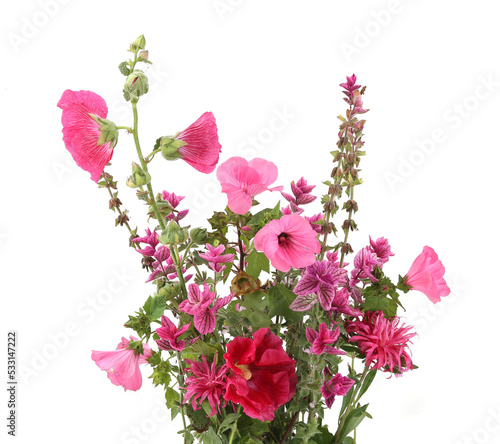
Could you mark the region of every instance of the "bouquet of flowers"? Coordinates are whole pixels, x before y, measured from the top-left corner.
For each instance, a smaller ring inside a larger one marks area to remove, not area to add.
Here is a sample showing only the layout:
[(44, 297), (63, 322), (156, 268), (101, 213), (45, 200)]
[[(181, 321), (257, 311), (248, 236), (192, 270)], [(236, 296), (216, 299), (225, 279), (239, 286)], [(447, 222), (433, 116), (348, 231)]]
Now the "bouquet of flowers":
[[(323, 213), (308, 215), (306, 206), (317, 198), (307, 180), (302, 177), (287, 188), (273, 185), (278, 179), (278, 166), (264, 159), (232, 157), (219, 165), (220, 147), (214, 115), (208, 111), (184, 131), (159, 137), (148, 155), (144, 156), (139, 140), (137, 103), (148, 90), (148, 78), (140, 66), (151, 63), (143, 35), (130, 44), (131, 58), (118, 66), (126, 78), (123, 93), (133, 110), (133, 126), (119, 126), (107, 119), (106, 100), (91, 91), (65, 91), (57, 105), (62, 109), (63, 141), (79, 166), (90, 173), (91, 179), (110, 194), (109, 207), (117, 214), (116, 225), (125, 226), (130, 233), (129, 244), (141, 255), (142, 267), (149, 271), (150, 296), (124, 324), (136, 333), (123, 338), (114, 351), (93, 351), (91, 357), (112, 383), (127, 390), (139, 390), (142, 384), (141, 365), (148, 367), (153, 384), (162, 387), (172, 418), (182, 416), (184, 442), (214, 443), (356, 443), (356, 428), (370, 414), (362, 400), (378, 372), (399, 376), (415, 368), (409, 348), (415, 332), (398, 317), (401, 293), (417, 289), (435, 303), (451, 292), (443, 278), (445, 269), (432, 248), (425, 246), (406, 274), (394, 282), (384, 274), (384, 265), (393, 255), (387, 238), (367, 239), (367, 245), (355, 254), (347, 238), (358, 227), (353, 218), (358, 209), (353, 190), (360, 184), (359, 165), (363, 152), (364, 107), (362, 98), (365, 91), (353, 74), (341, 85), (348, 108), (340, 117), (337, 147), (331, 152), (332, 170), (321, 198)], [(182, 209), (183, 196), (176, 195), (173, 189), (156, 194), (148, 167), (151, 162), (175, 161), (181, 159), (204, 175), (214, 171), (229, 204), (223, 211), (215, 211), (208, 221), (211, 229), (188, 226), (188, 209)], [(151, 223), (145, 230), (131, 229), (129, 216), (118, 196), (118, 182), (105, 169), (114, 155), (120, 129), (133, 135), (138, 156), (125, 185), (137, 189), (137, 198), (143, 202)], [(286, 203), (255, 211), (258, 194), (274, 191)], [(323, 412), (340, 403), (338, 423), (326, 425)], [(345, 212), (341, 226), (333, 223), (338, 212)]]

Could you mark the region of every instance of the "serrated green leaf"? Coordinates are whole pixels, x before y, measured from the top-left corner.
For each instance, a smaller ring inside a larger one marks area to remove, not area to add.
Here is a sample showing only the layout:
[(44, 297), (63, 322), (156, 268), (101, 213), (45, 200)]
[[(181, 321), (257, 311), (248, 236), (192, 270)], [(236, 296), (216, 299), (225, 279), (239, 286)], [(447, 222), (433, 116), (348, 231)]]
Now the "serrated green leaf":
[(275, 286), (269, 289), (269, 317), (279, 316), (283, 316), (287, 319), (297, 322), (301, 321), (305, 313), (291, 310), (289, 307), (294, 301), (296, 299), (297, 295), (278, 282)]
[(256, 329), (261, 328), (267, 327), (271, 325), (271, 320), (266, 312), (268, 305), (268, 294), (264, 292), (260, 291), (255, 292), (244, 296), (244, 300), (239, 304), (247, 309), (242, 311), (243, 315), (249, 320)]
[(143, 307), (144, 311), (152, 321), (159, 319), (163, 314), (166, 308), (166, 304), (167, 296), (163, 294), (156, 293), (154, 296), (150, 296), (146, 301)]
[(169, 387), (167, 387), (165, 392), (165, 396), (167, 408), (171, 408), (175, 405), (177, 405), (180, 400), (180, 396), (178, 392), (176, 392), (173, 388)]
[(268, 272), (269, 274), (270, 268), (270, 264), (269, 260), (264, 253), (261, 253), (254, 249), (246, 258), (247, 263), (246, 272), (248, 274), (256, 279), (257, 279), (262, 271)]
[(124, 76), (128, 76), (131, 72), (130, 68), (129, 67), (128, 62), (121, 62), (118, 67), (120, 71)]

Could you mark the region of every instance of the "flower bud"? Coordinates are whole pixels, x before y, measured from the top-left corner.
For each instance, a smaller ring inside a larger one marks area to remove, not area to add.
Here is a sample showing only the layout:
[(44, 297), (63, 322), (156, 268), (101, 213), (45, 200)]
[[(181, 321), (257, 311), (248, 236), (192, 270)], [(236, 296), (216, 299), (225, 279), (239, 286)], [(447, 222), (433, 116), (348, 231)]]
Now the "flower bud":
[(106, 144), (108, 142), (112, 142), (109, 148), (113, 148), (116, 146), (118, 139), (118, 130), (113, 122), (107, 119), (102, 118), (90, 113), (89, 112), (89, 116), (96, 122), (100, 125), (100, 135), (97, 144), (98, 146)]
[(149, 88), (147, 76), (140, 70), (136, 70), (127, 77), (123, 91), (125, 100), (130, 101), (133, 103), (137, 103), (139, 97), (142, 95), (147, 93)]
[(127, 180), (126, 185), (132, 188), (134, 188), (148, 184), (151, 180), (151, 176), (147, 172), (143, 171), (139, 165), (132, 161), (132, 174)]
[(158, 290), (157, 294), (161, 296), (166, 296), (167, 300), (168, 300), (176, 296), (180, 293), (181, 289), (180, 284), (179, 282), (175, 282), (171, 283), (166, 283), (163, 287)]
[(176, 160), (183, 157), (178, 151), (178, 149), (186, 144), (186, 142), (170, 137), (162, 137), (160, 143), (162, 155), (166, 160)]
[(147, 51), (140, 51), (139, 56), (140, 60), (148, 60), (149, 56), (149, 51), (145, 50)]
[(132, 52), (136, 52), (138, 50), (144, 50), (146, 45), (146, 40), (144, 36), (145, 35), (141, 35), (132, 43), (130, 45), (130, 49)]
[(160, 242), (165, 245), (176, 245), (181, 243), (187, 240), (188, 236), (187, 230), (181, 228), (175, 221), (171, 221), (168, 225), (163, 231), (159, 237)]
[(230, 289), (233, 294), (237, 297), (248, 294), (252, 293), (258, 290), (261, 286), (260, 280), (253, 277), (242, 271), (239, 271), (237, 275), (232, 279)]
[(207, 229), (203, 228), (193, 228), (190, 232), (190, 237), (193, 243), (197, 245), (201, 245), (205, 244), (208, 238)]

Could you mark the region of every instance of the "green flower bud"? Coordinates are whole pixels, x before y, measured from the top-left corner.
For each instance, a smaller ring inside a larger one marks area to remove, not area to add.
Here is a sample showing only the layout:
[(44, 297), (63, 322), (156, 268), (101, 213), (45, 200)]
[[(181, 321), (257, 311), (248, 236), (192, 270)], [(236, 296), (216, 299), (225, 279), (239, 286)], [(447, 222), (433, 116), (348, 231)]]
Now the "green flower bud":
[(181, 140), (175, 139), (175, 135), (174, 137), (162, 137), (160, 143), (162, 155), (166, 160), (176, 160), (183, 157), (178, 151), (178, 149), (187, 143)]
[(147, 93), (149, 88), (147, 76), (140, 70), (136, 70), (127, 77), (123, 91), (125, 100), (135, 103), (137, 102), (139, 97)]
[(115, 124), (109, 120), (99, 117), (93, 114), (89, 113), (90, 117), (100, 125), (100, 130), (101, 132), (98, 140), (96, 145), (103, 145), (108, 142), (112, 142), (110, 147), (113, 148), (116, 146), (118, 139), (118, 130)]
[(130, 45), (130, 49), (132, 52), (136, 52), (138, 50), (144, 50), (146, 45), (146, 40), (144, 36), (145, 35), (141, 35), (132, 43)]
[(168, 225), (163, 231), (159, 237), (160, 242), (165, 245), (176, 245), (186, 241), (188, 238), (188, 231), (178, 226), (176, 222), (171, 221)]
[(166, 296), (167, 300), (171, 299), (179, 294), (181, 290), (180, 283), (176, 282), (172, 282), (174, 283), (167, 283), (161, 288), (156, 293), (160, 296)]
[(190, 237), (193, 243), (197, 245), (201, 245), (205, 244), (208, 238), (207, 229), (203, 228), (192, 228), (190, 232)]
[(138, 340), (139, 341), (130, 341), (128, 347), (130, 349), (134, 350), (134, 352), (136, 356), (144, 354), (143, 344), (142, 341)]
[(151, 176), (147, 172), (143, 171), (139, 165), (132, 161), (132, 175), (128, 179), (126, 183), (128, 187), (135, 188), (140, 186), (147, 185), (151, 180)]

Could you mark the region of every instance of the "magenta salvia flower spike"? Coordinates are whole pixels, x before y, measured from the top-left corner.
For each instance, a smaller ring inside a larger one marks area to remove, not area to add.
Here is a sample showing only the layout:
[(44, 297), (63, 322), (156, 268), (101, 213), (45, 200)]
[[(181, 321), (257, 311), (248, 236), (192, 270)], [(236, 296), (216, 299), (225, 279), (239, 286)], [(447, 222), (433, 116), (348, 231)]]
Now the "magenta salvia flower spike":
[[(92, 351), (91, 357), (112, 383), (132, 392), (141, 388), (143, 372), (165, 392), (166, 406), (183, 419), (180, 433), (185, 443), (206, 442), (215, 436), (227, 444), (239, 442), (288, 443), (312, 433), (321, 437), (321, 442), (341, 444), (349, 441), (364, 418), (372, 418), (359, 398), (369, 398), (368, 390), (377, 373), (400, 377), (416, 368), (410, 348), (417, 332), (400, 319), (401, 295), (415, 289), (436, 303), (451, 292), (444, 278), (445, 269), (434, 250), (427, 245), (396, 285), (386, 273), (386, 264), (395, 255), (387, 238), (365, 236), (366, 244), (355, 252), (349, 241), (349, 232), (359, 229), (353, 218), (359, 206), (354, 197), (355, 187), (361, 184), (359, 164), (364, 152), (364, 116), (368, 111), (362, 102), (366, 89), (353, 74), (340, 84), (348, 107), (341, 116), (336, 147), (330, 147), (333, 165), (320, 200), (324, 211), (314, 214), (309, 210), (322, 187), (305, 176), (291, 183), (289, 192), (284, 192), (279, 179), (280, 166), (261, 158), (228, 157), (219, 165), (219, 157), (224, 155), (214, 114), (206, 112), (188, 128), (172, 136), (161, 136), (166, 129), (161, 128), (151, 155), (143, 157), (138, 130), (138, 102), (149, 92), (148, 77), (141, 65), (151, 63), (144, 36), (138, 37), (128, 49), (134, 56), (118, 66), (125, 79), (122, 89), (133, 110), (133, 125), (116, 126), (108, 117), (105, 99), (90, 91), (64, 91), (57, 105), (62, 109), (63, 141), (79, 166), (110, 195), (109, 208), (117, 212), (116, 225), (125, 225), (130, 233), (129, 243), (140, 254), (150, 295), (123, 324), (137, 335), (122, 339), (115, 351)], [(215, 173), (228, 207), (215, 209), (206, 227), (190, 227), (189, 210), (168, 180), (171, 163), (163, 160), (181, 160), (174, 168), (186, 168), (186, 174)], [(115, 179), (107, 170), (112, 156), (128, 156), (117, 141), (120, 129), (132, 133), (137, 155), (132, 164), (132, 176)], [(145, 205), (149, 225), (131, 230), (128, 210), (121, 210), (117, 190), (125, 184), (138, 189), (136, 195)], [(327, 423), (323, 410), (332, 408), (342, 397), (338, 422)], [(269, 190), (276, 204), (267, 209), (255, 199)], [(153, 161), (166, 172), (158, 179), (147, 168)], [(155, 195), (152, 184), (169, 190)], [(328, 141), (333, 130), (326, 130), (324, 139)], [(287, 155), (300, 148), (287, 146)], [(338, 210), (347, 212), (338, 220)], [(168, 110), (159, 110), (168, 118)]]

